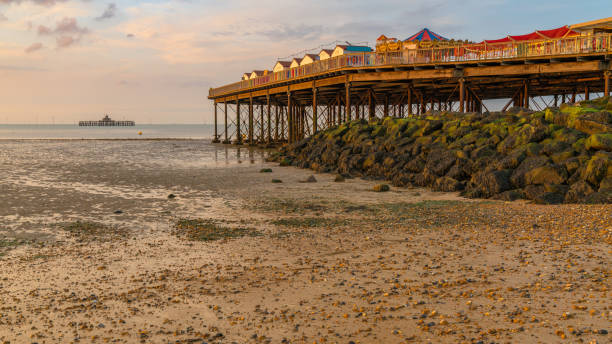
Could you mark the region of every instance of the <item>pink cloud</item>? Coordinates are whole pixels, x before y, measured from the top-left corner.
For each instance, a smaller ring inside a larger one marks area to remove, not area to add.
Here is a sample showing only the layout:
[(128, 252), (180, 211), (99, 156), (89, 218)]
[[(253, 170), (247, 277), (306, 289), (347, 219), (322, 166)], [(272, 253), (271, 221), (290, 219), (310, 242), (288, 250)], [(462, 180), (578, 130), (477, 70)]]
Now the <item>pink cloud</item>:
[(34, 43), (25, 49), (25, 52), (28, 53), (32, 53), (36, 51), (40, 50), (44, 47), (43, 44), (38, 42), (39, 43)]

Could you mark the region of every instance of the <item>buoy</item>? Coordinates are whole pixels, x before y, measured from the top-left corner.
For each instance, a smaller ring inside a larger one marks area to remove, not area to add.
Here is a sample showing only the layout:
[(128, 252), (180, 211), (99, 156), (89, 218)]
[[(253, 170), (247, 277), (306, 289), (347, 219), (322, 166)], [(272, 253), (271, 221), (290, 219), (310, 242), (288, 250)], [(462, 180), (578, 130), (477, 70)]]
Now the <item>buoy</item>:
[(140, 131), (139, 130), (138, 135), (142, 135), (142, 131)]

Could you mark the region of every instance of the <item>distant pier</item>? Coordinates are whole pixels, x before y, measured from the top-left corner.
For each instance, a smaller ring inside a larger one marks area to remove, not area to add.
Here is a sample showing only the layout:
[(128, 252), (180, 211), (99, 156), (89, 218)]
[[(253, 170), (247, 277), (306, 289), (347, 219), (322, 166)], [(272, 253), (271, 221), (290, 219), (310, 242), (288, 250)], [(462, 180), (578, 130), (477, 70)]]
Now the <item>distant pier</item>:
[(101, 120), (95, 121), (81, 121), (79, 122), (79, 126), (83, 126), (87, 127), (94, 126), (104, 126), (104, 127), (108, 126), (112, 127), (119, 126), (135, 126), (135, 122), (133, 121), (118, 121), (112, 120), (108, 115), (104, 115), (106, 116)]

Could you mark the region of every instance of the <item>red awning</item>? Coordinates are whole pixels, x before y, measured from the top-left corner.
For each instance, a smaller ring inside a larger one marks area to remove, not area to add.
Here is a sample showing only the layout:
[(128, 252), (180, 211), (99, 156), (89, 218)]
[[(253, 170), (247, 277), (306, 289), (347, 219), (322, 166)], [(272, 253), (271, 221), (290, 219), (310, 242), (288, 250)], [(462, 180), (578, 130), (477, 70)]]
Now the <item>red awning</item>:
[(554, 39), (555, 38), (562, 38), (575, 36), (579, 35), (579, 33), (570, 29), (568, 26), (565, 26), (560, 28), (549, 30), (542, 30), (536, 31), (540, 34), (548, 38)]
[(505, 38), (494, 40), (486, 40), (482, 42), (481, 43), (481, 44), (485, 43), (489, 44), (502, 43), (512, 42), (512, 40), (510, 38), (506, 37)]
[(535, 40), (542, 39), (546, 38), (536, 32), (531, 33), (523, 35), (511, 36), (507, 36), (514, 41), (522, 41)]

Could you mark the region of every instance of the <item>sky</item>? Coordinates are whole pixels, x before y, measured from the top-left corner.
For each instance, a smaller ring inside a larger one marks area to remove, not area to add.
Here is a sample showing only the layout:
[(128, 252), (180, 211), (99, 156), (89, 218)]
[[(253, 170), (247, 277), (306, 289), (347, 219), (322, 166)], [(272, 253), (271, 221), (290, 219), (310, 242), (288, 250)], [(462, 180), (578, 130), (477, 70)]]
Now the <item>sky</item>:
[(519, 34), (612, 16), (611, 0), (577, 1), (470, 0), (454, 1), (420, 0), (214, 0), (110, 0), (0, 0), (0, 123), (69, 123), (100, 118), (105, 113), (111, 113), (114, 118), (134, 120), (139, 123), (212, 123), (213, 104), (206, 98), (209, 88), (239, 81), (242, 73), (258, 69), (271, 69), (278, 58), (286, 57), (336, 42), (366, 42), (373, 46), (379, 34), (405, 39), (425, 26), (446, 37), (476, 41), (499, 38), (511, 34)]

